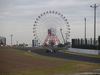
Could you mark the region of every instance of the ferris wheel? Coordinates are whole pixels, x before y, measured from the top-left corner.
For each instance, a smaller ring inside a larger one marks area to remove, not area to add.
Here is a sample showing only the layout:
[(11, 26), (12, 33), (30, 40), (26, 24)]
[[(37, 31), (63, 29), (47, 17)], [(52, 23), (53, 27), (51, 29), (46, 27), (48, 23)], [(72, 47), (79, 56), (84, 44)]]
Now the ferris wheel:
[(70, 27), (69, 23), (64, 15), (56, 11), (47, 11), (43, 13), (38, 16), (35, 21), (33, 27), (33, 32), (34, 40), (36, 40), (38, 44), (39, 45), (43, 45), (47, 43), (49, 44), (52, 40), (55, 44), (56, 45), (60, 43), (64, 44), (65, 43), (69, 41), (70, 31)]

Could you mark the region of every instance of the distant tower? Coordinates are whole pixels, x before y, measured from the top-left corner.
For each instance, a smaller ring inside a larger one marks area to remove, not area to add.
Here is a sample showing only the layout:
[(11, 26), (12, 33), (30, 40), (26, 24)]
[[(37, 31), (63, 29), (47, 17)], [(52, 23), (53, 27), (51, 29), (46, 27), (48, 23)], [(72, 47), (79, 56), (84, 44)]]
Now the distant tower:
[(56, 29), (52, 28), (51, 28), (49, 29), (48, 30), (48, 34), (43, 44), (43, 46), (48, 43), (48, 44), (53, 43), (54, 43), (55, 46), (57, 42), (59, 45), (60, 41), (57, 36), (56, 33)]

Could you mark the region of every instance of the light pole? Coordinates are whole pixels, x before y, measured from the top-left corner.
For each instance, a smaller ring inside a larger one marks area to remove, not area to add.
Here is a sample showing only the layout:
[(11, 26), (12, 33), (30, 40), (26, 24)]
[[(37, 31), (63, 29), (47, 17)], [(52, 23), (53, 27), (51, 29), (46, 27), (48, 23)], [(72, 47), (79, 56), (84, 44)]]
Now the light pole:
[(10, 35), (11, 37), (11, 47), (12, 45), (12, 36), (14, 35)]
[(94, 6), (91, 5), (90, 7), (94, 8), (94, 46), (96, 42), (96, 7), (99, 7), (95, 5), (97, 4), (94, 4)]
[(16, 45), (18, 46), (18, 41), (16, 41), (17, 44)]
[(67, 33), (65, 33), (66, 35), (66, 45), (67, 43)]

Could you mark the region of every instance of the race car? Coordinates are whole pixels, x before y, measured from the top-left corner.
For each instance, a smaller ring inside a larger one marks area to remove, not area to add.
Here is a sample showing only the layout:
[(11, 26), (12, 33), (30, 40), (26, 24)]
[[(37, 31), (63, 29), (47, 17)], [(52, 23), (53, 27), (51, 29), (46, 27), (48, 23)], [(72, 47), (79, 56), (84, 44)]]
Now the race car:
[(56, 51), (51, 49), (47, 49), (46, 52), (47, 53), (56, 53)]

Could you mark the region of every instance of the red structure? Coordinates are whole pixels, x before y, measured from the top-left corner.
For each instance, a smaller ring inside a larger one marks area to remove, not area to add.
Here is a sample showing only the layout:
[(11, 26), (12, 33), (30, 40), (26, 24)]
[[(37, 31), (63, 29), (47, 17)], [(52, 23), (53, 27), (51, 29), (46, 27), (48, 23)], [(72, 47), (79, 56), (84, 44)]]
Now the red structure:
[(60, 41), (57, 36), (56, 33), (56, 29), (52, 28), (51, 28), (49, 29), (48, 30), (48, 34), (43, 44), (43, 46), (46, 44), (54, 43), (54, 46), (56, 46), (57, 42), (59, 45)]

